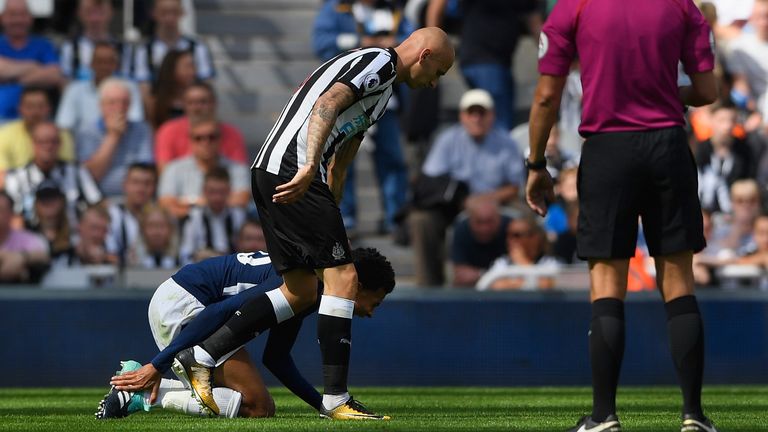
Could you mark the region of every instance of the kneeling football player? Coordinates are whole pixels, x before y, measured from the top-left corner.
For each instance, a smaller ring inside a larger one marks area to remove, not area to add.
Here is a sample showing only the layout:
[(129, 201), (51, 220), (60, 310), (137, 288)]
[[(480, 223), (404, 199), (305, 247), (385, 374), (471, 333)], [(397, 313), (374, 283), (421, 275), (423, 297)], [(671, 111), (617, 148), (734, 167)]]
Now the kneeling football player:
[[(290, 353), (304, 318), (317, 310), (323, 287), (319, 283), (317, 299), (313, 307), (294, 313), (280, 291), (283, 281), (275, 271), (266, 252), (236, 254), (212, 258), (184, 267), (158, 287), (150, 302), (148, 316), (153, 336), (160, 351), (150, 363), (143, 366), (134, 361), (122, 362), (122, 369), (111, 379), (112, 389), (100, 403), (95, 416), (100, 419), (124, 417), (138, 411), (159, 408), (197, 416), (218, 415), (224, 417), (269, 417), (275, 413), (274, 403), (260, 375), (243, 346), (248, 340), (238, 340), (236, 347), (218, 359), (209, 381), (213, 388), (208, 388), (209, 402), (201, 401), (198, 393), (190, 392), (189, 374), (174, 355), (192, 351), (191, 347), (201, 342), (240, 315), (240, 311), (251, 309), (268, 299), (273, 308), (267, 311), (269, 325), (258, 332), (251, 332), (251, 338), (271, 328), (263, 356), (263, 363), (283, 385), (322, 414), (322, 397), (297, 369)], [(357, 248), (352, 254), (360, 285), (355, 304), (355, 315), (368, 318), (395, 285), (394, 272), (390, 262), (373, 248)], [(161, 378), (170, 368), (182, 381)]]

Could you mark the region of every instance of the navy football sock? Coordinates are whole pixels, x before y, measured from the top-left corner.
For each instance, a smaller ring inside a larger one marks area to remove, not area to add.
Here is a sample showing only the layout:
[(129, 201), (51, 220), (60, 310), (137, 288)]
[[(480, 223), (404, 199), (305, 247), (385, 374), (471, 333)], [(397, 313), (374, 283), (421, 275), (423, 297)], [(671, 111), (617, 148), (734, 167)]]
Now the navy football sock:
[(624, 308), (623, 301), (613, 298), (602, 298), (592, 303), (592, 318), (589, 336), (589, 345), (592, 373), (593, 397), (593, 406), (592, 419), (597, 422), (603, 422), (608, 415), (616, 414), (616, 393), (621, 365), (623, 359), (625, 335)]

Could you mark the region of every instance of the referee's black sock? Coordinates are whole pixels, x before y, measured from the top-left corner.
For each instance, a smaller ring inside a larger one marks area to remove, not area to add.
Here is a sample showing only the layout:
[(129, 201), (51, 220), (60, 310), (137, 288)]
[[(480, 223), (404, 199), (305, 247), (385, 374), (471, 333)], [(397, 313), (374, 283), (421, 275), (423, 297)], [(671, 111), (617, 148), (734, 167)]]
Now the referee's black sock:
[(665, 304), (667, 315), (667, 324), (671, 351), (683, 395), (683, 413), (703, 416), (701, 401), (704, 361), (704, 343), (703, 326), (696, 298), (693, 294), (677, 298)]
[(625, 337), (624, 306), (623, 301), (613, 298), (601, 298), (592, 303), (592, 317), (589, 336), (589, 344), (592, 374), (593, 396), (593, 405), (592, 420), (599, 422), (604, 421), (607, 416), (616, 413), (616, 394), (619, 376), (623, 358)]
[(347, 379), (351, 346), (351, 327), (355, 301), (333, 296), (323, 295), (321, 301), (318, 314), (318, 340), (320, 345), (323, 364), (324, 394), (323, 406), (329, 410), (334, 408), (348, 399), (347, 388)]
[[(257, 296), (248, 301), (221, 327), (198, 346), (208, 353), (217, 367), (240, 347), (261, 333), (279, 323), (293, 316), (293, 311), (279, 288)], [(211, 366), (208, 362), (204, 362), (197, 358), (198, 362)]]

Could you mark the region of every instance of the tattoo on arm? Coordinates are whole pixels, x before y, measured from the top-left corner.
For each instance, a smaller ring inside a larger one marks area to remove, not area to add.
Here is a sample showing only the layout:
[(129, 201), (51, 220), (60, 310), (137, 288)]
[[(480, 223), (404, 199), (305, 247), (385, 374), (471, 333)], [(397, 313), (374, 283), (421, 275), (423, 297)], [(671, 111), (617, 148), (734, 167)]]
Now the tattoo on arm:
[(328, 138), (339, 113), (354, 102), (355, 96), (352, 90), (344, 84), (336, 83), (318, 98), (313, 108), (309, 121), (307, 143), (307, 162), (315, 166), (319, 165), (322, 150)]

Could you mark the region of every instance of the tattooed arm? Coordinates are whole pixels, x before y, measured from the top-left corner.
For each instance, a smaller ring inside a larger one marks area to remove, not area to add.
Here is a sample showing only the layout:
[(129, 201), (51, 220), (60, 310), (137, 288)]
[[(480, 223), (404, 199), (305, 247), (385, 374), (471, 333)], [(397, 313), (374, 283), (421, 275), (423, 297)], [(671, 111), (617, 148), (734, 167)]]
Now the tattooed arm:
[(355, 136), (338, 148), (329, 166), (328, 179), (328, 185), (338, 205), (341, 201), (348, 167), (354, 158), (358, 150), (363, 138), (363, 133)]
[(353, 103), (355, 99), (355, 95), (351, 88), (344, 84), (337, 82), (317, 99), (311, 113), (308, 126), (307, 147), (306, 155), (307, 161), (305, 165), (300, 167), (293, 179), (289, 182), (276, 187), (276, 192), (273, 196), (273, 202), (286, 204), (294, 202), (301, 198), (308, 189), (319, 165), (323, 148), (330, 134), (339, 113)]

